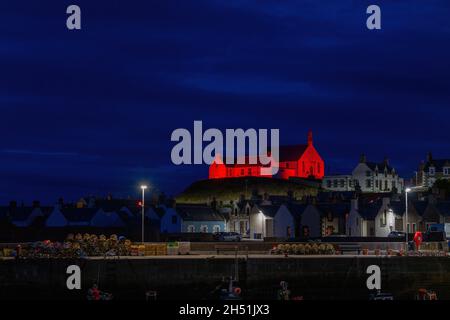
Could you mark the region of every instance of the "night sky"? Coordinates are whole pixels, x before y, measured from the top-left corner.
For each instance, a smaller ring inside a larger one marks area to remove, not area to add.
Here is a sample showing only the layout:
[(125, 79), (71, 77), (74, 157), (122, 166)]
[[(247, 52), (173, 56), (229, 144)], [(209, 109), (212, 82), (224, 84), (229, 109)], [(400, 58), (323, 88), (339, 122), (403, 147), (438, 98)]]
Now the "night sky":
[[(240, 0), (170, 1), (16, 1), (0, 2), (0, 203), (4, 204), (13, 199), (28, 202), (38, 199), (51, 205), (59, 196), (72, 201), (87, 194), (124, 196), (139, 194), (138, 184), (145, 181), (158, 190), (175, 195), (195, 180), (207, 177), (207, 166), (173, 166), (170, 160), (170, 133), (177, 128), (192, 128), (194, 120), (202, 120), (205, 128), (279, 128), (282, 144), (305, 143), (308, 129), (313, 129), (316, 147), (326, 162), (327, 173), (346, 173), (355, 166), (361, 153), (366, 153), (369, 160), (381, 161), (386, 155), (404, 178), (409, 178), (429, 150), (437, 157), (450, 157), (449, 127), (450, 111), (450, 1), (346, 1), (255, 1)], [(382, 30), (370, 31), (366, 28), (366, 7), (376, 3), (382, 8)], [(82, 31), (69, 31), (66, 27), (66, 6), (78, 4), (82, 11)]]

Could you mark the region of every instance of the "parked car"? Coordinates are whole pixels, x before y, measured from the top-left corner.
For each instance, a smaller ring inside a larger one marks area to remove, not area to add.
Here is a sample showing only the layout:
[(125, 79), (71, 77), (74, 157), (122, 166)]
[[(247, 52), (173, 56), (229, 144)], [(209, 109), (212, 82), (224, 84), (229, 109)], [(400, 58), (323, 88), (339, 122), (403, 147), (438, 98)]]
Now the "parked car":
[(242, 238), (240, 234), (236, 232), (219, 232), (214, 234), (214, 239), (217, 241), (238, 242), (242, 240)]
[(388, 234), (388, 238), (401, 238), (405, 239), (406, 235), (405, 232), (396, 231), (392, 231)]

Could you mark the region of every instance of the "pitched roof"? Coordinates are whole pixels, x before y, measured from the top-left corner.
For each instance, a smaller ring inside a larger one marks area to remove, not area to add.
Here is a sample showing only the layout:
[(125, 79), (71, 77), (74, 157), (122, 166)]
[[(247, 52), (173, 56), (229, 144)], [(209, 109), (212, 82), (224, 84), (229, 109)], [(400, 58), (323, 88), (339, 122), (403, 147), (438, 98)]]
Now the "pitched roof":
[(279, 155), (280, 161), (295, 161), (299, 160), (304, 153), (308, 146), (309, 145), (303, 144), (299, 145), (293, 145), (281, 146), (279, 151)]
[(224, 221), (225, 219), (223, 215), (214, 210), (210, 206), (187, 205), (177, 205), (175, 209), (176, 211), (181, 217), (185, 221)]
[(101, 211), (97, 211), (97, 213), (92, 217), (91, 224), (92, 226), (101, 227), (122, 227), (125, 225), (121, 218), (119, 216), (115, 211), (110, 212), (106, 212), (102, 210)]
[[(405, 203), (404, 201), (391, 201), (389, 204), (389, 208), (393, 211), (395, 215), (403, 216), (406, 210)], [(409, 210), (408, 211), (409, 213)]]
[(8, 208), (8, 212), (7, 213), (10, 217), (12, 221), (24, 221), (28, 219), (32, 213), (36, 208), (34, 207), (14, 207), (12, 208)]
[[(299, 145), (287, 145), (279, 147), (279, 162), (294, 161), (298, 161), (304, 153), (308, 146), (308, 145), (304, 144)], [(238, 167), (259, 166), (264, 166), (269, 167), (271, 163), (263, 165), (260, 161), (259, 157), (253, 156), (246, 156), (244, 164), (238, 164), (235, 158), (233, 164), (225, 163), (226, 167)], [(250, 159), (257, 163), (254, 164), (250, 164)], [(229, 161), (224, 161), (227, 162)]]
[(427, 207), (428, 207), (428, 201), (412, 201), (412, 205), (413, 205), (417, 213), (421, 216), (423, 216)]
[(266, 216), (274, 218), (275, 216), (278, 211), (280, 207), (280, 205), (261, 205), (257, 207), (259, 208), (259, 210)]
[(385, 162), (380, 163), (372, 162), (365, 162), (365, 163), (370, 169), (374, 171), (375, 171), (377, 167), (379, 172), (384, 172), (385, 168), (388, 172), (391, 172), (393, 169), (390, 165), (385, 163)]
[(379, 199), (379, 200), (367, 203), (360, 205), (359, 209), (358, 210), (360, 216), (367, 220), (374, 220), (378, 214), (383, 202), (382, 203), (382, 199)]
[(300, 203), (290, 203), (286, 205), (289, 210), (294, 217), (296, 218), (300, 218), (303, 213), (309, 205), (310, 204)]
[(425, 163), (424, 170), (428, 171), (431, 166), (434, 166), (436, 170), (436, 171), (440, 172), (444, 170), (442, 169), (445, 167), (450, 167), (450, 159), (433, 159), (430, 161), (428, 161)]
[(95, 214), (98, 210), (97, 208), (62, 208), (64, 209), (60, 209), (61, 213), (62, 213), (69, 223), (72, 222), (90, 222)]
[(350, 203), (346, 202), (341, 202), (343, 203), (320, 203), (316, 205), (319, 210), (325, 215), (327, 215), (330, 213), (334, 216), (344, 216), (350, 212)]

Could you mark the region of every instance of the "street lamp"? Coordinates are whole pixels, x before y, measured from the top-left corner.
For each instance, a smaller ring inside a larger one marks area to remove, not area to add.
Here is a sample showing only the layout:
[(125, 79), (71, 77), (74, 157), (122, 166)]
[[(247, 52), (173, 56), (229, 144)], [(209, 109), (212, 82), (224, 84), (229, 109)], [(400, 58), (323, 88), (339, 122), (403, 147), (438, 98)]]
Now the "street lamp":
[(408, 232), (408, 193), (412, 191), (411, 188), (406, 188), (405, 191), (405, 231), (406, 237), (405, 235), (406, 245), (405, 254), (409, 253), (408, 252), (408, 239), (409, 241)]
[(145, 185), (141, 185), (142, 193), (142, 203), (141, 201), (142, 207), (142, 235), (141, 233), (142, 239), (142, 243), (144, 243), (144, 233), (145, 215), (145, 191), (147, 188), (147, 186)]

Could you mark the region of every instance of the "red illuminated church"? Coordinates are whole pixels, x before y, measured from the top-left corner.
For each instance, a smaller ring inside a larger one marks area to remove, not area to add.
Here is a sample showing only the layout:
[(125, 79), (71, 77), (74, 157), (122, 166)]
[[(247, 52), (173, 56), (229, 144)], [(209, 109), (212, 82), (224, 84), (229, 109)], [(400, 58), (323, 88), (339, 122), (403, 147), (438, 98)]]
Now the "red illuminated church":
[[(284, 179), (288, 179), (292, 177), (322, 179), (324, 175), (324, 162), (314, 146), (312, 133), (311, 130), (308, 134), (307, 144), (303, 145), (281, 146), (279, 156), (279, 168), (277, 177)], [(273, 177), (261, 175), (262, 164), (249, 164), (249, 160), (244, 164), (225, 164), (220, 159), (216, 159), (211, 165), (209, 169), (209, 179), (232, 178), (249, 176), (258, 177)]]

